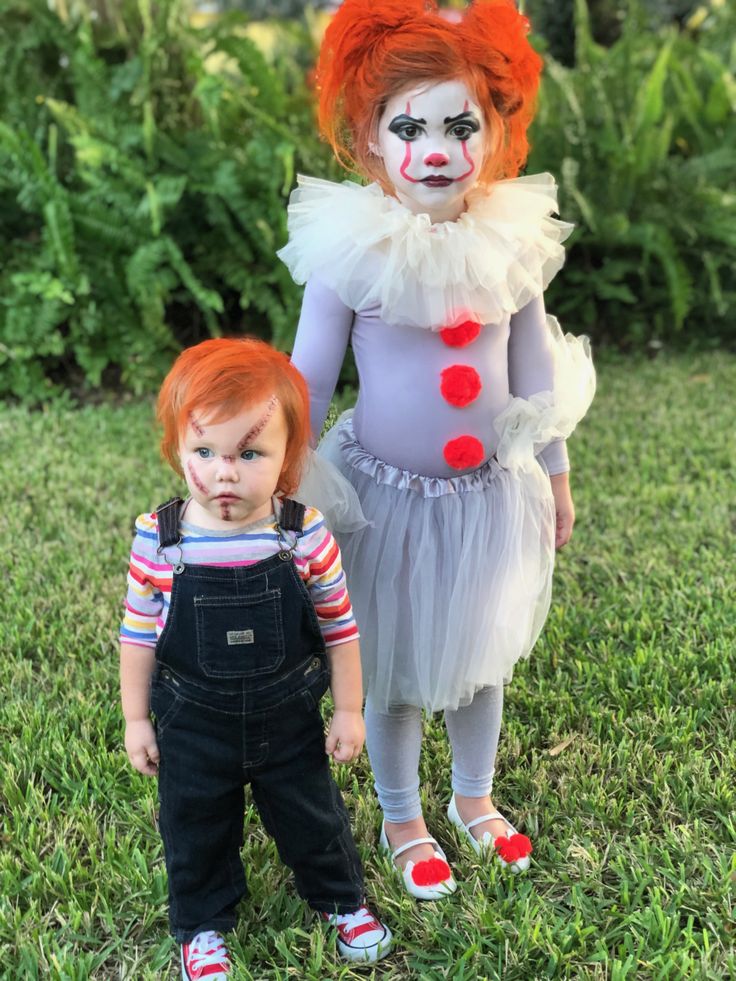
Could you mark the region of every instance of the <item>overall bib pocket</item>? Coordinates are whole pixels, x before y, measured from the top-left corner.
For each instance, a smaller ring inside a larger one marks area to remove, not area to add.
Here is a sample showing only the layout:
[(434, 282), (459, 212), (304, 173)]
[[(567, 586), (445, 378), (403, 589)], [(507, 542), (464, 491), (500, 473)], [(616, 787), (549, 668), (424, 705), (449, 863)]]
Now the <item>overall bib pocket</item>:
[(252, 678), (274, 673), (284, 661), (285, 650), (282, 626), (280, 589), (272, 589), (250, 596), (194, 596), (197, 642), (197, 654), (199, 666), (205, 675), (214, 678)]

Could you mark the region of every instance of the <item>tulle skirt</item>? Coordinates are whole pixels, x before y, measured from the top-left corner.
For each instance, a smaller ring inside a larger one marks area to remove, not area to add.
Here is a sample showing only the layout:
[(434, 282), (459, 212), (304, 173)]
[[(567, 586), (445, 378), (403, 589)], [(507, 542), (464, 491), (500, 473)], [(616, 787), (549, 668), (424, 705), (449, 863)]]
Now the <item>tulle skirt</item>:
[(495, 458), (473, 473), (445, 479), (419, 476), (390, 465), (372, 456), (357, 442), (348, 413), (325, 437), (318, 452), (333, 463), (355, 489), (368, 525), (354, 532), (337, 532), (352, 602), (360, 631), (364, 686), (378, 711), (396, 704), (414, 704), (431, 711), (467, 705), (480, 688), (509, 681), (517, 661), (528, 656), (543, 626), (549, 606), (554, 558), (555, 514), (549, 479), (540, 463), (512, 470), (502, 468)]

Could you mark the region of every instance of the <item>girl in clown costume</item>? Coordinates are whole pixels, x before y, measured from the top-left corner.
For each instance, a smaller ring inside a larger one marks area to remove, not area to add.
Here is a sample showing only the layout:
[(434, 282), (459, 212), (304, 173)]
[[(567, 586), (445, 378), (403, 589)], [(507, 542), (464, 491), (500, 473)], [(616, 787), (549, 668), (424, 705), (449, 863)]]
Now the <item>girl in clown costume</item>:
[(341, 161), (372, 181), (366, 186), (300, 177), (289, 208), (290, 243), (279, 253), (298, 282), (307, 284), (292, 358), (310, 385), (313, 437), (319, 436), (349, 341), (353, 347), (361, 385), (356, 405), (323, 440), (319, 455), (334, 463), (356, 492), (367, 524), (360, 528), (350, 515), (336, 526), (362, 636), (368, 749), (384, 821), (381, 836), (412, 896), (435, 900), (455, 890), (454, 876), (422, 816), (419, 789), (422, 712), (444, 711), (453, 759), (448, 817), (477, 853), (518, 872), (528, 867), (531, 842), (498, 813), (490, 797), (502, 714), (503, 688), (519, 659), (529, 655), (548, 611), (555, 549), (569, 541), (574, 520), (565, 441), (591, 402), (596, 382), (586, 341), (563, 335), (544, 307), (543, 291), (564, 262), (563, 242), (572, 227), (556, 219), (556, 185), (549, 174), (520, 177), (542, 62), (527, 42), (528, 25), (511, 0), (478, 0), (460, 16), (446, 17), (428, 0), (345, 0), (326, 33), (318, 66), (320, 126)]

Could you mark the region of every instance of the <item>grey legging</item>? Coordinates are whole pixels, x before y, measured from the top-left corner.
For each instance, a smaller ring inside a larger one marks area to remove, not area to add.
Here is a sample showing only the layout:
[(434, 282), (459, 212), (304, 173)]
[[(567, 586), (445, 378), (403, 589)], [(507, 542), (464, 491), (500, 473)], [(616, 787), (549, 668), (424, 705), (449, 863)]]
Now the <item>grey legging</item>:
[[(385, 817), (390, 822), (406, 822), (421, 815), (419, 788), (419, 763), (422, 735), (421, 709), (412, 705), (392, 706), (386, 714), (372, 709), (369, 695), (366, 705), (365, 716), (368, 752), (375, 779), (376, 792)], [(482, 797), (491, 792), (503, 707), (503, 684), (478, 690), (470, 704), (453, 711), (446, 710), (444, 715), (453, 754), (452, 787), (455, 792), (468, 797)]]

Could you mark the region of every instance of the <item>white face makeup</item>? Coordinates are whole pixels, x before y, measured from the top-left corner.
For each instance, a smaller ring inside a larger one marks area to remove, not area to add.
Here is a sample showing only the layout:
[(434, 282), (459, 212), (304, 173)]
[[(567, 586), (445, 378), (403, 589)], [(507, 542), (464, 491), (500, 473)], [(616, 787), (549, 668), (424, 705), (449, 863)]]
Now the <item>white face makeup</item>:
[(401, 91), (389, 100), (378, 124), (378, 148), (388, 176), (401, 203), (415, 214), (428, 213), (433, 222), (455, 220), (465, 209), (464, 196), (478, 179), (485, 155), (487, 128), (482, 111), (465, 83), (459, 80), (426, 83)]
[(287, 427), (276, 397), (251, 407), (223, 422), (215, 424), (193, 413), (179, 447), (179, 458), (192, 500), (187, 511), (187, 519), (194, 524), (211, 529), (224, 530), (236, 528), (269, 516), (272, 511), (272, 501), (283, 466), (287, 443)]

